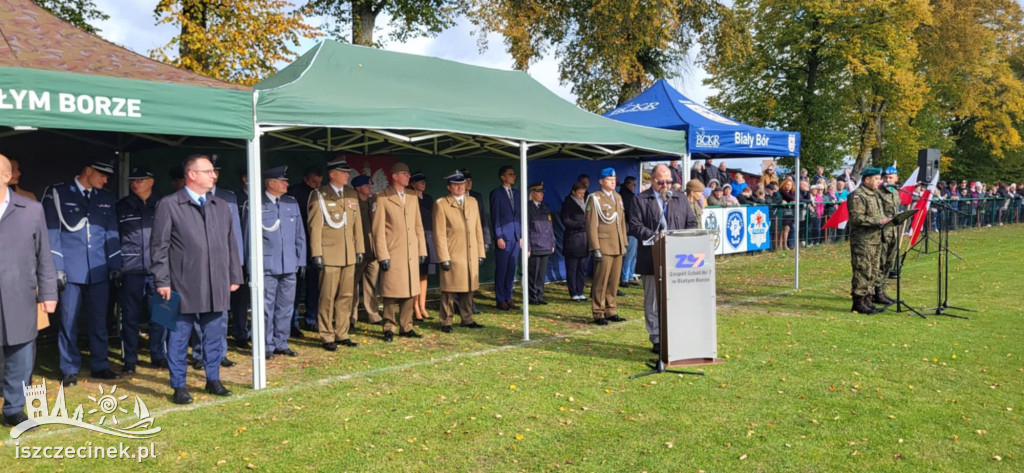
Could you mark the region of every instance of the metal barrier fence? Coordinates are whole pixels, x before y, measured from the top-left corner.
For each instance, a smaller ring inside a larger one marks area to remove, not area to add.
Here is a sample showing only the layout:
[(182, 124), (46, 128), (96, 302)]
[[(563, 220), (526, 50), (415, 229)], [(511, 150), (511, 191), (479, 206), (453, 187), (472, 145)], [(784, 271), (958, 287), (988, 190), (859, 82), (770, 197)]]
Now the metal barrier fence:
[[(834, 201), (823, 201), (820, 218), (814, 204), (801, 200), (800, 231), (798, 236), (792, 230), (794, 226), (795, 203), (766, 204), (770, 209), (772, 251), (791, 249), (798, 242), (803, 246), (823, 244), (842, 243), (848, 239), (848, 232), (844, 229), (823, 228), (824, 224), (833, 214), (839, 206), (840, 202)], [(975, 228), (1020, 223), (1024, 217), (1024, 199), (991, 197), (974, 199), (966, 198), (954, 200), (941, 199), (942, 203), (950, 205), (950, 210), (933, 204), (930, 208), (927, 224), (933, 230), (944, 229), (948, 226), (951, 231), (967, 228)]]

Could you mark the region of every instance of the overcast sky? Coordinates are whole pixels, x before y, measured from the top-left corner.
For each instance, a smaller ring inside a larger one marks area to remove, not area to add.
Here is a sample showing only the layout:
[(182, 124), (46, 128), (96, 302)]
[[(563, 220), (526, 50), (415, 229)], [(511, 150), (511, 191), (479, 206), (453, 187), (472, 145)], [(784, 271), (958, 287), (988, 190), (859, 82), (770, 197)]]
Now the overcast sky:
[[(106, 39), (147, 56), (150, 50), (163, 46), (178, 32), (176, 27), (168, 25), (157, 26), (153, 13), (157, 0), (94, 0), (99, 9), (110, 16), (109, 20), (93, 24), (101, 30), (100, 35)], [(393, 42), (388, 43), (385, 49), (389, 50), (436, 57), (477, 65), (502, 69), (512, 69), (513, 60), (504, 50), (504, 44), (500, 36), (491, 36), (489, 49), (481, 54), (477, 45), (477, 38), (471, 35), (474, 29), (468, 20), (462, 19), (458, 25), (433, 38), (418, 38), (402, 44)], [(576, 103), (570, 86), (559, 84), (556, 60), (549, 57), (531, 66), (527, 73), (560, 96), (571, 102)], [(702, 85), (701, 81), (707, 74), (701, 69), (693, 65), (670, 82), (681, 92), (700, 104), (715, 91)], [(316, 40), (304, 42), (298, 49), (300, 54), (317, 44)], [(378, 26), (386, 26), (388, 18), (378, 18)], [(385, 32), (379, 32), (374, 37), (384, 37)], [(296, 3), (303, 0), (292, 0)]]

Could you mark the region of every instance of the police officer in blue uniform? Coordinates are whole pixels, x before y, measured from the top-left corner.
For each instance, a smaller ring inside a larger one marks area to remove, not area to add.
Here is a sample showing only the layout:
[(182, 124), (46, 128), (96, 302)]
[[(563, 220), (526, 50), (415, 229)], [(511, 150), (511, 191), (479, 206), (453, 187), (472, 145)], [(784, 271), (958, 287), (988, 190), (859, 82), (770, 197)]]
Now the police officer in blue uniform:
[(98, 379), (117, 379), (121, 376), (109, 369), (106, 315), (108, 306), (110, 281), (119, 281), (122, 260), (117, 228), (116, 202), (112, 193), (103, 189), (115, 169), (111, 162), (96, 161), (87, 166), (71, 182), (54, 184), (45, 191), (42, 201), (48, 230), (51, 249), (57, 271), (61, 305), (58, 338), (62, 383), (65, 387), (76, 385), (81, 358), (77, 340), (79, 315), (85, 316), (89, 334), (91, 377)]
[[(227, 189), (217, 187), (216, 184), (219, 180), (221, 167), (217, 155), (212, 155), (210, 160), (214, 167), (214, 187), (209, 193), (226, 201), (231, 212), (232, 221), (236, 242), (239, 249), (240, 264), (245, 267), (245, 256), (243, 236), (240, 223), (241, 215), (238, 199), (235, 193)], [(243, 343), (249, 339), (248, 322), (245, 311), (238, 312), (234, 310), (238, 301), (236, 293), (242, 291), (233, 291), (232, 296), (232, 312), (235, 317), (233, 321), (234, 327), (234, 336), (237, 345), (244, 347)], [(202, 345), (200, 335), (201, 331), (198, 322), (195, 322), (191, 341), (195, 369), (203, 369), (204, 365), (202, 355)], [(227, 339), (225, 338), (222, 345), (222, 350), (225, 356), (221, 361), (221, 366), (227, 368), (237, 364), (227, 358)], [(227, 317), (224, 317), (224, 324), (227, 324)], [(227, 325), (223, 333), (227, 334)]]
[(305, 271), (306, 261), (306, 235), (298, 201), (286, 193), (288, 189), (287, 166), (280, 166), (263, 172), (265, 192), (262, 196), (263, 272), (266, 338), (266, 359), (272, 359), (276, 353), (296, 357), (296, 352), (290, 349), (288, 343), (297, 284), (297, 273)]
[[(153, 277), (149, 270), (151, 262), (150, 240), (158, 197), (153, 194), (154, 176), (147, 168), (137, 167), (130, 170), (129, 179), (131, 193), (117, 202), (116, 208), (122, 255), (122, 280), (118, 300), (121, 313), (122, 338), (124, 349), (124, 367), (122, 374), (135, 374), (138, 358), (139, 318), (144, 306), (147, 310), (156, 294)], [(167, 368), (166, 347), (168, 336), (166, 328), (159, 324), (150, 322), (149, 326), (150, 348), (150, 358), (154, 369)]]

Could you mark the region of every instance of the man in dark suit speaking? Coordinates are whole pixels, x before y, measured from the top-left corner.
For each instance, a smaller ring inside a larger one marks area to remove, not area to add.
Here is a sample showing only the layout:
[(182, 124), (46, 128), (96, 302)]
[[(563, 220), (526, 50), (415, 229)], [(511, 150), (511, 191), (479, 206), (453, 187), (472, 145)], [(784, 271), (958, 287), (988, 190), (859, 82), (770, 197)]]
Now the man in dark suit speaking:
[(184, 161), (185, 187), (161, 200), (157, 205), (151, 244), (153, 273), (158, 294), (165, 300), (170, 300), (172, 290), (180, 294), (181, 298), (176, 326), (169, 339), (168, 358), (171, 386), (174, 390), (173, 401), (179, 404), (189, 404), (192, 400), (185, 387), (186, 353), (193, 324), (198, 321), (201, 333), (207, 383), (206, 392), (224, 397), (231, 394), (219, 380), (219, 370), (225, 347), (221, 340), (225, 337), (226, 313), (230, 307), (230, 293), (238, 289), (243, 282), (240, 255), (230, 208), (226, 201), (209, 193), (215, 184), (214, 167), (207, 155), (191, 155)]

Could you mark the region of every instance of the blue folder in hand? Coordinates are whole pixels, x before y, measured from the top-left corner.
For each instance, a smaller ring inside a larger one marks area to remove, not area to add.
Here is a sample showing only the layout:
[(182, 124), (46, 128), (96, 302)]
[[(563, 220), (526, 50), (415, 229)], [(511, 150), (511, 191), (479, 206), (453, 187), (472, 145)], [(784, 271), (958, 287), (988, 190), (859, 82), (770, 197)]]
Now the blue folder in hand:
[(157, 323), (171, 331), (175, 331), (181, 297), (178, 292), (172, 290), (170, 300), (165, 300), (157, 294), (153, 299), (151, 309), (151, 321)]

